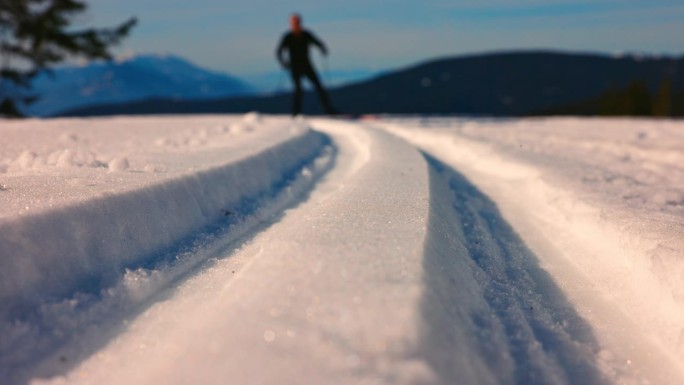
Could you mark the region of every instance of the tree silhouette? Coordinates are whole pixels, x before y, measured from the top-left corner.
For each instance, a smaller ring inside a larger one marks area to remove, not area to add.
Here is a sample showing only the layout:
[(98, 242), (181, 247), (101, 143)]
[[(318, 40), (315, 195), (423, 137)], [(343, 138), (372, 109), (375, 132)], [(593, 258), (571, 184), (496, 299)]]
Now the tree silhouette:
[(672, 116), (672, 83), (669, 78), (665, 78), (661, 83), (660, 87), (653, 103), (653, 115), (656, 116), (665, 117)]
[(32, 103), (38, 97), (30, 93), (31, 79), (41, 71), (46, 70), (70, 57), (83, 57), (89, 59), (111, 59), (110, 47), (117, 44), (126, 36), (137, 21), (134, 17), (111, 29), (87, 29), (73, 31), (70, 27), (75, 16), (85, 11), (87, 7), (83, 1), (75, 0), (0, 0), (0, 115), (21, 116), (17, 105)]
[(600, 99), (600, 114), (608, 116), (648, 116), (652, 115), (652, 99), (648, 89), (644, 81), (633, 81), (624, 89), (613, 90), (605, 93)]

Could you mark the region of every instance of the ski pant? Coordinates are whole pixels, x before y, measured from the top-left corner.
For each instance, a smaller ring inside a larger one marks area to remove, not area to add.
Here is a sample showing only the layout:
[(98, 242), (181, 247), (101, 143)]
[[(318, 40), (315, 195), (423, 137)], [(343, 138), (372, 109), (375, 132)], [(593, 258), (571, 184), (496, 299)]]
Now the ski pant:
[(328, 95), (321, 83), (315, 71), (311, 65), (308, 65), (301, 68), (293, 68), (290, 72), (294, 88), (292, 115), (297, 115), (301, 113), (302, 87), (301, 80), (303, 76), (306, 76), (313, 85), (318, 94), (320, 102), (326, 114), (332, 114), (333, 112)]

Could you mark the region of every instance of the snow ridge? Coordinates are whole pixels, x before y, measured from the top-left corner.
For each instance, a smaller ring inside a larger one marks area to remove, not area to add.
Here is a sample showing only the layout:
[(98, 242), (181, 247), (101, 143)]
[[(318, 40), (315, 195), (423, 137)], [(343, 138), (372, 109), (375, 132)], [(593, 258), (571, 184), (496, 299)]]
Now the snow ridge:
[(326, 135), (306, 129), (273, 146), (243, 159), (180, 176), (143, 188), (99, 197), (27, 217), (18, 217), (0, 222), (0, 248), (3, 258), (0, 273), (0, 334), (4, 336), (0, 346), (0, 370), (5, 373), (10, 368), (18, 373), (64, 342), (79, 328), (88, 327), (105, 313), (140, 303), (169, 282), (212, 255), (211, 250), (197, 251), (215, 239), (233, 241), (279, 211), (301, 198), (316, 180), (332, 165), (335, 151)]

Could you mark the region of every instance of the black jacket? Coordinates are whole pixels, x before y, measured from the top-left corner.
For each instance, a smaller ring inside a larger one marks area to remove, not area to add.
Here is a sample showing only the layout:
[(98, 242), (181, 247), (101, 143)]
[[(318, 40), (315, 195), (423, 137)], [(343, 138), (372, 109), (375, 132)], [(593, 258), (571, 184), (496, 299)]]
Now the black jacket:
[[(297, 35), (292, 32), (288, 32), (284, 34), (278, 47), (276, 53), (277, 58), (281, 65), (293, 71), (301, 71), (311, 67), (309, 56), (309, 47), (313, 45), (317, 46), (323, 54), (327, 54), (327, 49), (323, 42), (316, 38), (312, 33), (307, 30), (303, 30)], [(284, 51), (289, 53), (286, 61), (283, 55)]]

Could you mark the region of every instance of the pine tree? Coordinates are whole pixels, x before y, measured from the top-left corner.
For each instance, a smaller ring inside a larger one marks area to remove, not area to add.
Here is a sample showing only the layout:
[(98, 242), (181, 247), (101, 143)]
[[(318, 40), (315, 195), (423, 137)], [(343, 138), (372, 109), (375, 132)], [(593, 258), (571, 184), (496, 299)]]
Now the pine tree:
[(671, 81), (669, 78), (665, 78), (661, 83), (659, 90), (653, 103), (653, 112), (654, 116), (665, 117), (672, 116), (672, 112)]
[(625, 113), (626, 115), (635, 116), (648, 116), (652, 115), (651, 104), (652, 106), (651, 96), (645, 82), (641, 81), (635, 81), (628, 87), (627, 94), (627, 106)]
[(112, 29), (87, 29), (74, 31), (70, 28), (73, 18), (88, 8), (83, 1), (75, 0), (0, 0), (0, 115), (20, 116), (17, 104), (30, 103), (36, 99), (36, 95), (30, 95), (31, 79), (39, 73), (71, 57), (81, 57), (89, 59), (111, 59), (110, 47), (117, 44), (126, 36), (137, 21), (134, 17)]
[(607, 91), (600, 99), (600, 108), (599, 112), (601, 115), (612, 116), (648, 116), (652, 115), (652, 99), (645, 82), (640, 80), (631, 82), (626, 88)]

